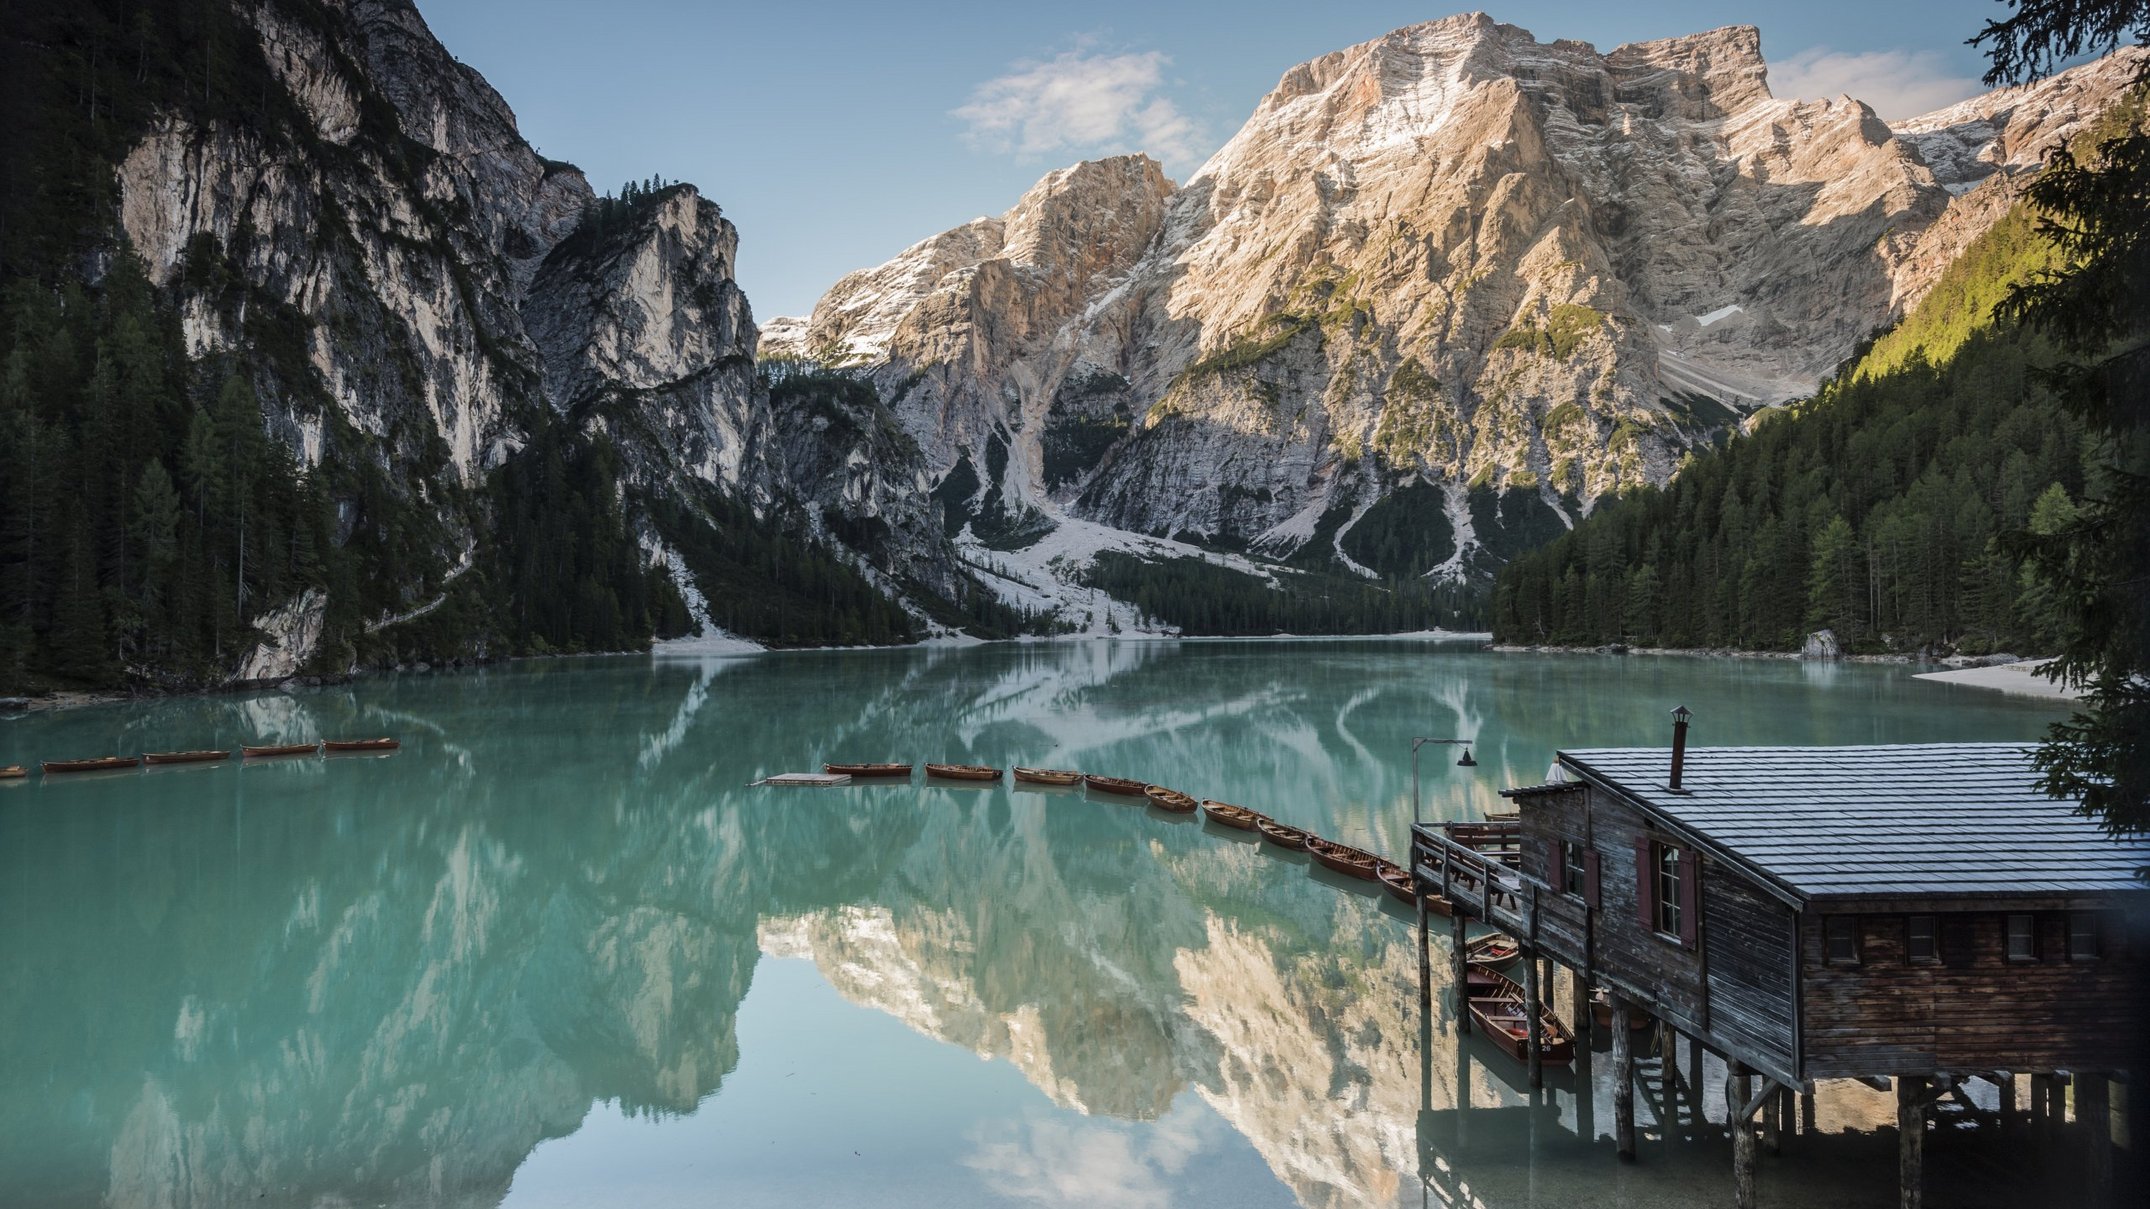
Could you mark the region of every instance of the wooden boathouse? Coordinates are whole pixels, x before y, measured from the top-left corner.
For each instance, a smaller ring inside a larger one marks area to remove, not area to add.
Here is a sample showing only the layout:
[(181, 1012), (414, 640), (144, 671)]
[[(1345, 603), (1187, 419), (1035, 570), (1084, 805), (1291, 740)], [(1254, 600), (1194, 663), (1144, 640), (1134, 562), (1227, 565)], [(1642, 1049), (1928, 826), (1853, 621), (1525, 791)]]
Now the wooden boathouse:
[[(1930, 1105), (1980, 1079), (1997, 1086), (2003, 1124), (2021, 1111), (2017, 1079), (2028, 1078), (2032, 1119), (2058, 1117), (2071, 1082), (2078, 1119), (2090, 1123), (2089, 1187), (2112, 1190), (2110, 1087), (2134, 1059), (2133, 1042), (2150, 1024), (2141, 922), (2150, 894), (2137, 872), (2150, 864), (2150, 844), (2116, 841), (2071, 806), (2038, 792), (2028, 746), (2000, 744), (1685, 749), (1686, 711), (1675, 711), (1674, 748), (1562, 750), (1549, 783), (1504, 791), (1518, 809), (1510, 820), (1415, 825), (1412, 866), (1421, 889), (1453, 905), (1457, 988), (1462, 988), (1465, 922), (1481, 921), (1515, 938), (1523, 950), (1526, 996), (1541, 1003), (1553, 962), (1574, 971), (1576, 1025), (1588, 1032), (1587, 992), (1610, 994), (1616, 1149), (1633, 1159), (1635, 1062), (1628, 1017), (1644, 1011), (1659, 1022), (1668, 1049), (1678, 1035), (1725, 1060), (1737, 1205), (1753, 1205), (1758, 1123), (1773, 1141), (1792, 1097), (1822, 1079), (1855, 1079), (1897, 1092), (1902, 1206), (1920, 1205), (1924, 1132)], [(1532, 1029), (1530, 1083), (1542, 1080)]]

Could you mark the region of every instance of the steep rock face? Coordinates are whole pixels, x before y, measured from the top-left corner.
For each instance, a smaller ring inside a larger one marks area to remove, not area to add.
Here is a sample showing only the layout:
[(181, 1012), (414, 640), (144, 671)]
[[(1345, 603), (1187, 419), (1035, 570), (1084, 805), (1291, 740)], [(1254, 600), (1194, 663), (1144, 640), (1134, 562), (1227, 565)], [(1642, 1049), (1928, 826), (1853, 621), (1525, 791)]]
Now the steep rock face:
[[(488, 474), (516, 453), (546, 413), (614, 441), (624, 493), (685, 499), (706, 488), (747, 502), (756, 512), (806, 502), (810, 534), (849, 533), (854, 516), (878, 527), (878, 544), (843, 556), (946, 592), (960, 579), (953, 552), (917, 486), (917, 445), (880, 436), (822, 448), (812, 417), (785, 424), (754, 367), (758, 332), (733, 274), (739, 234), (715, 206), (686, 184), (601, 200), (575, 167), (540, 157), (522, 138), (506, 102), (436, 41), (409, 0), (334, 0), (317, 8), (271, 3), (234, 8), (283, 94), (264, 95), (250, 124), (200, 120), (175, 103), (116, 165), (119, 226), (156, 284), (178, 302), (190, 355), (235, 354), (254, 379), (271, 432), (304, 467), (335, 466), (340, 532), (385, 528), (390, 514), (424, 521), (379, 610), (394, 615), (435, 600), (484, 539)], [(248, 671), (288, 664), (290, 654), (274, 642), (238, 659)], [(649, 522), (629, 512), (650, 557), (676, 562)], [(865, 457), (870, 469), (833, 476), (830, 468)]]
[(559, 244), (537, 269), (521, 311), (530, 336), (543, 358), (546, 401), (561, 413), (593, 408), (619, 443), (645, 449), (629, 470), (646, 487), (662, 489), (677, 472), (742, 493), (766, 495), (774, 479), (760, 445), (773, 426), (753, 371), (757, 334), (748, 304), (731, 276), (739, 238), (733, 225), (691, 187), (680, 184), (653, 196), (616, 232), (579, 234)]
[[(1082, 311), (1125, 279), (1158, 232), (1173, 185), (1154, 161), (1141, 155), (1080, 164), (1045, 177), (1000, 218), (977, 220), (914, 246), (885, 266), (846, 277), (819, 305), (797, 348), (812, 355), (868, 360), (893, 410), (920, 446), (935, 477), (970, 485), (949, 500), (961, 513), (997, 514), (1033, 508), (1044, 501), (1045, 459), (1055, 443), (1039, 433), (1049, 423), (1050, 383), (1066, 378)], [(1006, 471), (1011, 449), (1026, 462), (1012, 474)]]
[[(1112, 160), (1055, 173), (1001, 219), (975, 221), (839, 283), (815, 309), (795, 347), (867, 361), (943, 483), (943, 499), (1002, 545), (1070, 515), (1147, 533), (1351, 562), (1352, 527), (1420, 484), (1454, 537), (1428, 536), (1411, 569), (1466, 572), (1581, 513), (1608, 491), (1668, 479), (1681, 453), (1756, 407), (1806, 395), (1861, 339), (1919, 297), (1942, 259), (1992, 218), (1970, 185), (2023, 168), (2065, 124), (2056, 97), (2087, 117), (2115, 95), (2124, 71), (2097, 64), (2052, 82), (2049, 96), (1987, 99), (1892, 130), (1860, 102), (1773, 99), (1755, 30), (1742, 26), (1600, 52), (1470, 15), (1418, 25), (1294, 68), (1194, 178), (1156, 205), (1161, 180)], [(1044, 199), (1117, 180), (1136, 183), (1131, 201), (1090, 198), (1075, 222)], [(1088, 241), (1095, 254), (1074, 262), (1003, 251)]]

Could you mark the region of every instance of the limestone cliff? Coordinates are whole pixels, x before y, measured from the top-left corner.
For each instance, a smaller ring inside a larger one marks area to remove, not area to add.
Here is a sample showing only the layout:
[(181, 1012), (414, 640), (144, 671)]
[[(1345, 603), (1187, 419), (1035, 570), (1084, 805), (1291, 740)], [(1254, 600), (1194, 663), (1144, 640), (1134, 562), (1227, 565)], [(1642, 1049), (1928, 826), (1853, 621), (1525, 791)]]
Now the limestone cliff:
[[(516, 456), (541, 422), (608, 439), (618, 455), (616, 494), (648, 563), (668, 565), (690, 604), (715, 588), (674, 549), (678, 525), (771, 527), (792, 542), (818, 541), (884, 592), (958, 594), (967, 582), (918, 482), (918, 448), (861, 418), (833, 434), (822, 417), (781, 415), (755, 365), (757, 326), (733, 275), (739, 232), (689, 184), (658, 185), (600, 198), (577, 168), (536, 154), (498, 93), (438, 44), (409, 0), (333, 0), (318, 7), (279, 3), (233, 6), (230, 18), (252, 37), (274, 91), (240, 113), (205, 114), (173, 97), (115, 166), (116, 227), (181, 314), (187, 354), (241, 364), (261, 396), (269, 429), (304, 471), (326, 468), (340, 533), (385, 532), (404, 553), (387, 584), (371, 584), (365, 633), (383, 643), (456, 592), (493, 591), (460, 573), (485, 557), (491, 473)], [(263, 643), (234, 664), (235, 675), (284, 674), (324, 659), (350, 603), (312, 589), (307, 607), (267, 600), (255, 612)], [(651, 518), (660, 503), (678, 517), (667, 532)], [(717, 517), (714, 499), (738, 505)]]
[[(786, 336), (786, 349), (867, 365), (942, 484), (942, 500), (983, 544), (1007, 551), (1078, 519), (1150, 535), (1394, 574), (1466, 575), (1574, 520), (1610, 491), (1668, 479), (1682, 454), (1757, 408), (1806, 395), (1865, 337), (1915, 302), (1944, 263), (1993, 218), (2006, 181), (2117, 96), (2128, 70), (2112, 60), (1891, 127), (1855, 98), (1808, 101), (1772, 97), (1757, 31), (1745, 26), (1599, 51), (1467, 14), (1411, 27), (1291, 69), (1229, 142), (1177, 189), (1139, 155), (1056, 171), (999, 218), (978, 219), (841, 281)], [(1375, 557), (1373, 531), (1414, 533), (1416, 547)]]

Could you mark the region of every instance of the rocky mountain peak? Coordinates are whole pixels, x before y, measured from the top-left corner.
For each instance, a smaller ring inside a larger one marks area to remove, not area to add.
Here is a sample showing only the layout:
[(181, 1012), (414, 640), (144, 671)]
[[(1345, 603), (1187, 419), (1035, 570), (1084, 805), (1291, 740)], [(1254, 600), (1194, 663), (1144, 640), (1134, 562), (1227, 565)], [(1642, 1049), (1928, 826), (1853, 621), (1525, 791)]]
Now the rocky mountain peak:
[(1771, 98), (1758, 27), (1737, 24), (1695, 34), (1623, 45), (1604, 55), (1604, 60), (1626, 89), (1650, 89), (1667, 98), (1676, 97), (1688, 107), (1686, 116), (1703, 117), (1732, 114)]
[(1174, 186), (1154, 159), (1138, 154), (1084, 162), (1047, 175), (1023, 195), (1000, 219), (1004, 236), (1001, 254), (1014, 264), (1051, 279), (1087, 288), (1100, 273), (1131, 262), (1156, 228)]
[[(1983, 104), (1893, 130), (1860, 101), (1774, 99), (1757, 29), (1741, 25), (1599, 51), (1468, 13), (1409, 27), (1291, 68), (1224, 146), (1176, 191), (1140, 156), (1077, 166), (1048, 176), (1008, 213), (923, 241), (887, 264), (846, 276), (813, 311), (805, 341), (861, 358), (941, 479), (952, 531), (968, 522), (999, 558), (1021, 557), (1020, 541), (1080, 522), (1084, 551), (1112, 530), (1281, 555), (1371, 574), (1466, 574), (1565, 527), (1608, 491), (1667, 479), (1682, 453), (1761, 407), (1804, 395), (1864, 337), (1915, 302), (1944, 262), (1998, 212), (1963, 193), (2060, 131), (2047, 101)], [(2120, 94), (2123, 71), (2092, 65), (2047, 82), (2076, 114), (2093, 114)], [(1065, 538), (1041, 542), (1035, 573), (1063, 579), (1078, 556)]]

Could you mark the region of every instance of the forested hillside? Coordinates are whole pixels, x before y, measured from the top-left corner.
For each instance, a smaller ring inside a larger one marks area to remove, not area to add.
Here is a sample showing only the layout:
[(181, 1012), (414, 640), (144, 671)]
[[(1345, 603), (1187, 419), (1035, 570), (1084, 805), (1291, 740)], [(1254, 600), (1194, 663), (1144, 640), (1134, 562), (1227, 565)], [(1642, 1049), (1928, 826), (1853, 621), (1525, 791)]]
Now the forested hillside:
[[(633, 648), (696, 626), (680, 584), (717, 624), (775, 645), (908, 641), (918, 624), (833, 547), (812, 515), (779, 491), (750, 492), (680, 474), (644, 412), (696, 412), (597, 387), (548, 407), (536, 354), (511, 307), (527, 299), (537, 261), (513, 232), (501, 256), (484, 233), (495, 223), (541, 220), (479, 212), (496, 178), (462, 175), (466, 168), (406, 128), (368, 40), (424, 52), (422, 20), (395, 4), (323, 8), (308, 0), (241, 8), (229, 4), (137, 5), (132, 0), (17, 0), (0, 30), (0, 692), (58, 687), (189, 687), (297, 669), (335, 675), (362, 665)], [(572, 166), (530, 158), (546, 182), (562, 180), (561, 299), (547, 301), (547, 320), (577, 319), (575, 288), (594, 290), (582, 260), (619, 255), (674, 210), (696, 203), (659, 179), (592, 195)], [(174, 263), (151, 267), (128, 240), (125, 165), (162, 134), (195, 158), (135, 172), (159, 192), (154, 206), (198, 216), (243, 189), (227, 230), (219, 219), (185, 239)], [(489, 120), (483, 81), (462, 80), (455, 122)], [(517, 153), (490, 143), (469, 173), (510, 173)], [(689, 291), (708, 323), (728, 281), (702, 281)], [(410, 68), (446, 90), (460, 79), (440, 64)], [(311, 91), (296, 92), (295, 61), (311, 57)], [(325, 51), (270, 60), (264, 44)], [(447, 316), (431, 338), (419, 329), (436, 310)], [(258, 180), (245, 175), (263, 161), (285, 166)], [(481, 387), (459, 400), (447, 393), (454, 381)], [(284, 644), (267, 662), (251, 658), (266, 643)]]
[(2042, 351), (2034, 337), (1988, 318), (2008, 284), (2051, 262), (2051, 245), (2021, 205), (1969, 248), (1917, 310), (1812, 399), (1760, 417), (1751, 433), (1693, 458), (1667, 488), (1636, 491), (1601, 507), (1577, 529), (1503, 569), (1494, 590), (1494, 635), (1504, 642), (1786, 649), (1825, 626), (1850, 650), (2052, 651), (2060, 635), (2049, 591), (2012, 551), (2010, 534), (2059, 532), (2085, 488), (2086, 460), (2082, 424), (2034, 379)]
[(1383, 634), (1435, 629), (1476, 629), (1482, 624), (1484, 593), (1482, 585), (1401, 578), (1379, 585), (1352, 578), (1278, 568), (1276, 586), (1258, 576), (1192, 557), (1150, 562), (1124, 552), (1101, 552), (1083, 577), (1085, 583), (1138, 606), (1147, 614), (1189, 634), (1235, 636), (1286, 634)]

